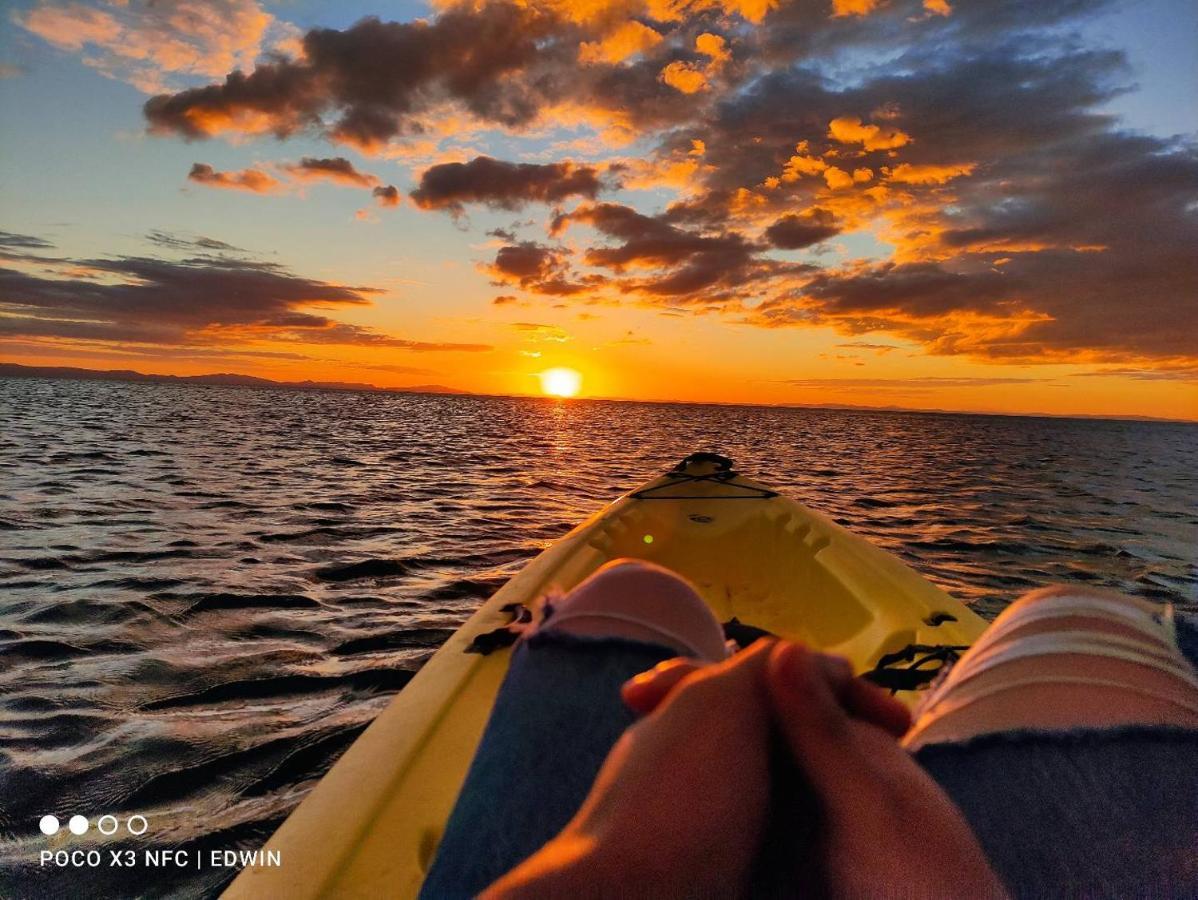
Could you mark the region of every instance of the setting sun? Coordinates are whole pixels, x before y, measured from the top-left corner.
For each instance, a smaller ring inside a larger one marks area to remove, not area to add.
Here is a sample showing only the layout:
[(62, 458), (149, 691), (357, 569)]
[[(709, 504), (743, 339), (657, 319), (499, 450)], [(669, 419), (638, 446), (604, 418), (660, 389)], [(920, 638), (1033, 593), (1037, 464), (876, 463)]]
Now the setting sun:
[(553, 368), (539, 373), (543, 393), (547, 395), (558, 397), (572, 397), (578, 394), (581, 387), (582, 377), (579, 372), (568, 368)]

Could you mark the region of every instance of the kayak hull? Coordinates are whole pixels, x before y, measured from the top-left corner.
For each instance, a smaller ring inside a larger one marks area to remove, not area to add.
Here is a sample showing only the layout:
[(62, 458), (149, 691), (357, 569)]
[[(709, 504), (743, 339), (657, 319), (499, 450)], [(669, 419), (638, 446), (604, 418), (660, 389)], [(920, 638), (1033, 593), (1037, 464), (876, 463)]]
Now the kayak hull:
[[(880, 658), (913, 645), (968, 646), (981, 634), (986, 622), (886, 552), (821, 515), (734, 472), (723, 459), (699, 453), (676, 470), (609, 504), (531, 561), (458, 630), (349, 749), (272, 837), (266, 849), (281, 851), (281, 866), (246, 868), (227, 890), (225, 897), (416, 897), (508, 666), (510, 651), (503, 648), (484, 656), (467, 650), (476, 637), (511, 623), (511, 604), (528, 605), (551, 589), (565, 592), (610, 560), (628, 557), (650, 560), (685, 575), (722, 622), (733, 620), (849, 658), (858, 673), (874, 669)], [(913, 690), (897, 694), (910, 705), (919, 698)]]

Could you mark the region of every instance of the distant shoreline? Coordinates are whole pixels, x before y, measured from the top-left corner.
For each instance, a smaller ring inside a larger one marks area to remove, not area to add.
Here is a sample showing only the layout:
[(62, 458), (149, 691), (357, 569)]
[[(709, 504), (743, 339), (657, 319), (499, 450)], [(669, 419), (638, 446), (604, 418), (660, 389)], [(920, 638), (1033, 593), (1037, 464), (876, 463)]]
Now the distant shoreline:
[[(367, 383), (303, 381), (282, 381), (235, 373), (220, 373), (186, 376), (138, 372), (134, 370), (105, 370), (74, 367), (30, 366), (0, 361), (0, 378), (27, 378), (173, 384), (193, 386), (242, 387), (266, 389), (402, 394), (423, 394), (489, 398), (544, 399), (538, 395), (498, 394), (475, 393), (437, 384), (429, 384), (395, 387), (381, 387)], [(595, 397), (573, 400), (568, 402), (605, 402), (665, 405), (722, 406), (753, 408), (798, 409), (841, 411), (1058, 419), (1092, 421), (1119, 421), (1195, 425), (1198, 420), (1146, 416), (1085, 414), (1013, 413), (871, 405), (837, 404), (741, 403), (712, 401), (663, 400)]]

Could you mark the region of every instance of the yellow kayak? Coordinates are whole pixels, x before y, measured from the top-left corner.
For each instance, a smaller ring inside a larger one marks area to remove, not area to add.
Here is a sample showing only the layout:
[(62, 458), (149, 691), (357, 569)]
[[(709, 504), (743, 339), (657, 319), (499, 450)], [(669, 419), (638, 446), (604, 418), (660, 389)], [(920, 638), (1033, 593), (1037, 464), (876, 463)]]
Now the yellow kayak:
[(987, 623), (893, 556), (815, 512), (734, 472), (731, 461), (713, 454), (693, 454), (672, 471), (611, 503), (544, 551), (494, 595), (442, 647), (342, 757), (272, 837), (265, 849), (280, 852), (281, 865), (246, 868), (224, 894), (229, 898), (416, 897), (508, 666), (510, 651), (504, 646), (484, 655), (473, 651), (474, 640), (511, 624), (514, 610), (531, 604), (552, 587), (567, 591), (609, 560), (628, 556), (650, 560), (687, 576), (722, 622), (737, 622), (847, 657), (855, 667), (912, 704), (937, 667), (976, 639)]

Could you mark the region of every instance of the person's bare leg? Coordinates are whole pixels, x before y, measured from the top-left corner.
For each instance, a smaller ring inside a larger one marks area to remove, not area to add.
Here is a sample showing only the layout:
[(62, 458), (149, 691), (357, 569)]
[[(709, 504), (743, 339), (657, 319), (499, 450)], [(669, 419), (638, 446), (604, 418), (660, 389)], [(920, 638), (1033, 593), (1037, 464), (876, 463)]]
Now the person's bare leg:
[(725, 644), (722, 627), (692, 585), (679, 575), (654, 563), (632, 559), (619, 559), (606, 564), (553, 604), (554, 612), (543, 624), (543, 628), (580, 635), (619, 637), (669, 646), (683, 656), (714, 662), (725, 658)]
[(563, 596), (549, 598), (545, 617), (519, 640), (422, 889), (422, 897), (432, 899), (476, 897), (486, 886), (530, 856), (565, 827), (585, 799), (608, 753), (635, 718), (622, 699), (621, 688), (628, 681), (678, 654), (707, 661), (724, 658), (722, 626), (688, 582), (658, 566), (629, 559), (607, 564)]
[[(958, 664), (934, 699), (921, 713), (904, 742), (913, 749), (932, 743), (959, 741), (985, 733), (1028, 729), (1057, 730), (1150, 724), (1198, 727), (1198, 680), (1165, 629), (1152, 623), (1152, 604), (1110, 592), (1086, 588), (1056, 587), (1030, 593), (1003, 612), (991, 628), (1006, 631), (988, 643), (985, 637)], [(1029, 638), (1048, 635), (1060, 640), (1060, 651), (1020, 656), (1018, 648), (1030, 649)], [(1130, 648), (1132, 658), (1118, 658), (1085, 651), (1084, 643), (1098, 641)], [(1132, 620), (1126, 622), (1085, 609), (1088, 601), (1118, 605)], [(1077, 598), (1076, 614), (1043, 617), (1047, 605), (1059, 605), (1068, 598)], [(986, 668), (979, 660), (1002, 653), (1006, 661)]]

